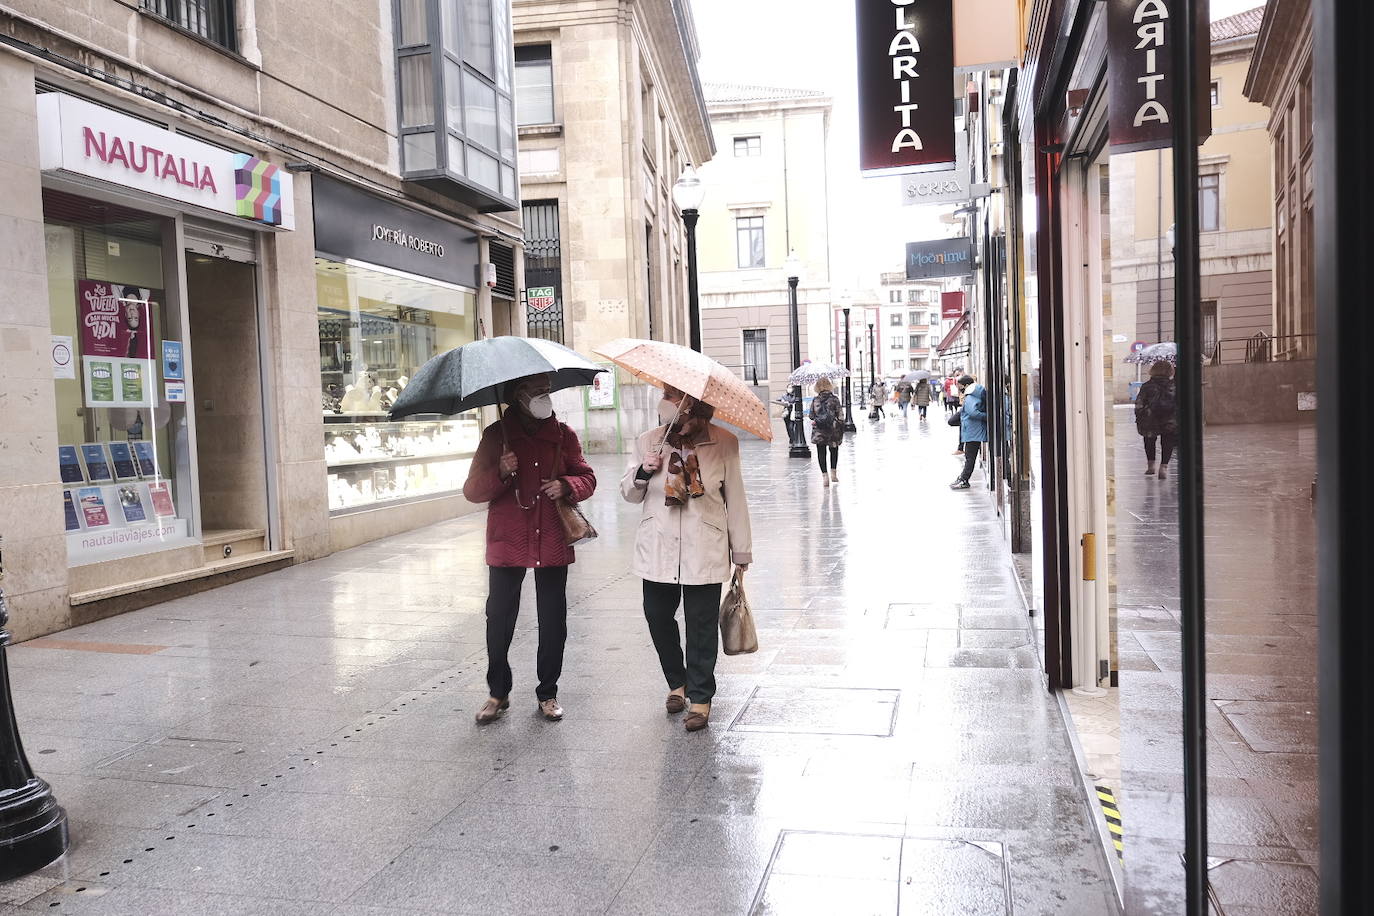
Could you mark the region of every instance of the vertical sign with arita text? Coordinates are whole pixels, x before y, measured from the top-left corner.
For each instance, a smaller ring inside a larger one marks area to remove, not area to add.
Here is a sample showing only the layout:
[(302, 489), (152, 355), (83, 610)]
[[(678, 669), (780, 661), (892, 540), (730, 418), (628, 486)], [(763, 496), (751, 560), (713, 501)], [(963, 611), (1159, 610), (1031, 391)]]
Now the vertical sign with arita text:
[[(1181, 0), (1108, 0), (1108, 25), (1110, 93), (1110, 141), (1114, 154), (1169, 147), (1173, 144), (1175, 107), (1173, 95), (1174, 14), (1190, 7)], [(1195, 66), (1201, 78), (1197, 82), (1194, 105), (1200, 142), (1211, 134), (1210, 75), (1210, 20), (1208, 0), (1194, 0), (1196, 45), (1194, 49)]]
[(953, 77), (953, 0), (856, 0), (856, 26), (860, 131), (860, 169), (869, 172), (883, 170), (914, 171), (949, 168), (956, 162)]

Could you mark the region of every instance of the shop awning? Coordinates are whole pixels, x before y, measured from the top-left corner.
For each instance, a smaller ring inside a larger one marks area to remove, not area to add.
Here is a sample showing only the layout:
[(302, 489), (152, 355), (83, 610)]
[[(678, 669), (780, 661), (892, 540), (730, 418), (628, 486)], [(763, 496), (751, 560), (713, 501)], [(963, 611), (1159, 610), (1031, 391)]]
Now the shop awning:
[(969, 316), (966, 311), (956, 322), (952, 329), (941, 341), (937, 348), (937, 354), (944, 355), (945, 351), (951, 348), (961, 333), (967, 329), (969, 324)]

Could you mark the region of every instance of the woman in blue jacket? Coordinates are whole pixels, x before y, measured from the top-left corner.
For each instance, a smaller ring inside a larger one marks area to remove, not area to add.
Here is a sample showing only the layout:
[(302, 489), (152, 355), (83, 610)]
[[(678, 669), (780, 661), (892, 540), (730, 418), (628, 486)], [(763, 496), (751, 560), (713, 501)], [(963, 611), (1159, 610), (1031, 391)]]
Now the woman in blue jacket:
[(949, 487), (955, 490), (970, 489), (969, 480), (975, 467), (982, 444), (988, 441), (988, 418), (986, 401), (987, 397), (986, 389), (971, 376), (966, 375), (959, 378), (959, 383), (965, 390), (960, 416), (961, 439), (964, 446), (964, 466), (962, 474)]

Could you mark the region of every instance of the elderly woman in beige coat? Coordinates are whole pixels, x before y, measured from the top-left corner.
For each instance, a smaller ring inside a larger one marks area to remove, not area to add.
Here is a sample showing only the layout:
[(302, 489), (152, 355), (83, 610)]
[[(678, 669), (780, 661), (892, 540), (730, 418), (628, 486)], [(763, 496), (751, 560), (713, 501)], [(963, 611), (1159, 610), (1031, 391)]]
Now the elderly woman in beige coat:
[[(751, 531), (737, 437), (711, 422), (714, 408), (670, 387), (658, 409), (664, 424), (637, 437), (633, 458), (620, 483), (624, 498), (643, 507), (637, 530), (632, 570), (643, 579), (644, 612), (669, 690), (665, 706), (670, 715), (689, 710), (683, 726), (690, 732), (707, 727), (716, 684), (714, 675), (719, 643), (719, 612), (723, 584), (732, 577), (732, 565), (746, 569), (752, 560)], [(676, 619), (678, 604), (682, 604), (686, 638), (685, 657)]]

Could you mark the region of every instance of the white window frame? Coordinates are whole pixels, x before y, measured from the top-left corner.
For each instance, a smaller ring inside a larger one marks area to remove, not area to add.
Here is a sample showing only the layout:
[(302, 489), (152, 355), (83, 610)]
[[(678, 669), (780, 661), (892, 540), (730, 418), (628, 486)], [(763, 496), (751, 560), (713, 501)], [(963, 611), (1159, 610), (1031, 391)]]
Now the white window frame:
[(741, 328), (740, 335), (741, 357), (741, 375), (747, 383), (752, 384), (754, 380), (753, 374), (749, 371), (751, 367), (748, 358), (751, 343), (757, 343), (746, 338), (748, 334), (763, 334), (764, 365), (753, 364), (760, 372), (757, 378), (759, 383), (765, 383), (769, 381), (769, 365), (771, 361), (771, 354), (769, 350), (768, 328)]

